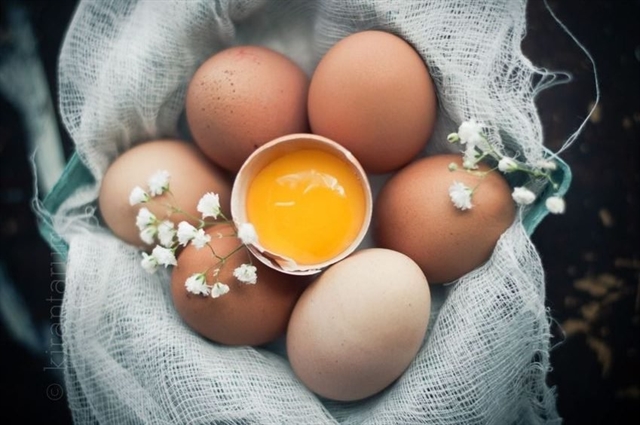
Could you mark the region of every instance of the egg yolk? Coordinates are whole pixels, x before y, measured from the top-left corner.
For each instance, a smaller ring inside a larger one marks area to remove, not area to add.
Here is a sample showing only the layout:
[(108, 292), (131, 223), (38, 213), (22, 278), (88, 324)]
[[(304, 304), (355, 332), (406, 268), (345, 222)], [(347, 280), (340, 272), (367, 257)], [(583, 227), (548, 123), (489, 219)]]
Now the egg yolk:
[(362, 183), (350, 164), (338, 157), (319, 149), (306, 149), (288, 153), (270, 163), (258, 173), (249, 186), (247, 198), (247, 217), (254, 226), (260, 243), (266, 250), (291, 259), (301, 265), (313, 265), (329, 260), (347, 249), (360, 232), (365, 216), (365, 194)]

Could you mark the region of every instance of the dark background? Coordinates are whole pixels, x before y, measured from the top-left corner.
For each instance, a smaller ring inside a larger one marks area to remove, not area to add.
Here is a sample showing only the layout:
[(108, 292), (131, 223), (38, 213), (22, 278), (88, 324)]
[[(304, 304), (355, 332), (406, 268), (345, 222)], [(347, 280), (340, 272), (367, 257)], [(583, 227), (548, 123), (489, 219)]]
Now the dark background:
[[(640, 184), (640, 24), (640, 0), (549, 0), (551, 8), (595, 59), (602, 98), (577, 141), (561, 155), (573, 171), (573, 182), (567, 197), (567, 213), (561, 216), (548, 216), (532, 236), (547, 274), (547, 304), (554, 319), (551, 359), (553, 369), (548, 378), (558, 393), (558, 408), (566, 424), (640, 424)], [(51, 300), (51, 264), (57, 260), (38, 233), (30, 202), (33, 192), (33, 177), (28, 161), (27, 135), (19, 112), (5, 99), (0, 96), (0, 262), (28, 307), (34, 325), (42, 327), (40, 334), (51, 332), (51, 324), (56, 322), (56, 301)], [(541, 0), (529, 0), (528, 35), (522, 47), (534, 64), (553, 70), (564, 70), (574, 75), (571, 83), (549, 89), (540, 95), (538, 103), (548, 148), (556, 151), (586, 117), (595, 99), (594, 75), (591, 63), (585, 54), (552, 18)], [(0, 327), (0, 345), (2, 349), (0, 422), (9, 423), (8, 418), (17, 417), (22, 422), (70, 423), (71, 419), (55, 365), (51, 364), (56, 355), (46, 348), (29, 350), (4, 327)], [(37, 39), (37, 46), (47, 74), (53, 97), (56, 102), (56, 64), (62, 40), (77, 0), (24, 0), (14, 3), (26, 9)], [(5, 15), (10, 2), (2, 0), (0, 4), (0, 60), (12, 38)], [(73, 145), (61, 126), (65, 153), (69, 155)]]

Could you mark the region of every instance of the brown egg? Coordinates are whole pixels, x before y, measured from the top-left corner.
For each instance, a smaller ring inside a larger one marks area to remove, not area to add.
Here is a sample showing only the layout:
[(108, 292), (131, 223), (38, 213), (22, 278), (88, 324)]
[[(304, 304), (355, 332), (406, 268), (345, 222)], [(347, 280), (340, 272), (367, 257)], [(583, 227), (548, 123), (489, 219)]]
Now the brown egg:
[[(138, 246), (146, 246), (140, 238), (140, 231), (136, 225), (136, 217), (140, 208), (145, 207), (160, 220), (169, 219), (176, 225), (181, 221), (187, 221), (193, 225), (197, 225), (200, 214), (197, 210), (198, 201), (206, 192), (213, 192), (219, 195), (222, 211), (228, 218), (230, 213), (230, 202), (231, 182), (224, 172), (209, 161), (204, 156), (194, 145), (178, 140), (158, 140), (143, 143), (128, 150), (119, 156), (108, 168), (103, 178), (99, 195), (99, 210), (104, 221), (114, 234), (126, 242)], [(155, 197), (149, 202), (132, 206), (129, 202), (129, 194), (137, 186), (148, 192), (148, 180), (152, 175), (161, 170), (168, 171), (170, 178), (169, 182), (171, 194), (167, 193)], [(166, 206), (170, 203), (188, 213), (173, 212)]]
[[(454, 281), (481, 265), (488, 260), (501, 234), (514, 222), (515, 208), (509, 185), (499, 172), (491, 172), (483, 178), (462, 170), (461, 155), (443, 154), (420, 159), (400, 171), (388, 181), (379, 194), (374, 207), (374, 239), (379, 246), (399, 251), (409, 256), (420, 265), (430, 283), (442, 283)], [(449, 188), (456, 181), (475, 189), (472, 199), (473, 207), (467, 210), (461, 210), (455, 207), (449, 195)], [(448, 166), (452, 162), (458, 164), (459, 170), (449, 171)], [(489, 167), (481, 164), (479, 171), (486, 171)]]
[(203, 151), (215, 162), (228, 170), (238, 171), (246, 158), (261, 145), (283, 135), (308, 131), (306, 104), (308, 89), (308, 77), (300, 67), (284, 55), (264, 47), (256, 46), (239, 46), (226, 49), (214, 55), (201, 65), (190, 81), (186, 97), (186, 115), (193, 138)]
[[(196, 332), (209, 340), (226, 345), (261, 345), (273, 341), (284, 334), (292, 311), (299, 296), (306, 286), (307, 278), (283, 274), (272, 269), (253, 259), (251, 261), (257, 269), (257, 280), (255, 284), (242, 283), (234, 277), (233, 271), (239, 266), (250, 262), (250, 253), (243, 247), (228, 258), (215, 277), (214, 272), (218, 261), (208, 247), (198, 249), (190, 243), (178, 257), (177, 264), (172, 273), (171, 292), (174, 305), (184, 322)], [(210, 244), (213, 250), (220, 257), (228, 256), (231, 252), (241, 246), (240, 240), (235, 237), (218, 237), (218, 234), (227, 235), (233, 234), (233, 228), (225, 223), (210, 228), (205, 232), (212, 237)], [(207, 272), (206, 276), (209, 284), (221, 282), (229, 286), (229, 292), (216, 298), (188, 292), (185, 286), (186, 280), (195, 273)]]
[(390, 385), (402, 374), (414, 359), (424, 339), (429, 319), (431, 297), (428, 283), (418, 265), (405, 255), (391, 250), (375, 248), (361, 250), (329, 268), (302, 294), (292, 314), (287, 332), (287, 354), (295, 374), (309, 389), (326, 398), (344, 401), (359, 400), (377, 393)]
[(308, 103), (309, 118), (312, 132), (332, 139), (340, 143), (352, 152), (368, 172), (383, 173), (397, 169), (414, 158), (426, 144), (432, 133), (435, 122), (437, 104), (436, 93), (428, 69), (419, 54), (406, 41), (390, 33), (379, 31), (364, 31), (346, 37), (333, 46), (320, 61), (311, 79)]

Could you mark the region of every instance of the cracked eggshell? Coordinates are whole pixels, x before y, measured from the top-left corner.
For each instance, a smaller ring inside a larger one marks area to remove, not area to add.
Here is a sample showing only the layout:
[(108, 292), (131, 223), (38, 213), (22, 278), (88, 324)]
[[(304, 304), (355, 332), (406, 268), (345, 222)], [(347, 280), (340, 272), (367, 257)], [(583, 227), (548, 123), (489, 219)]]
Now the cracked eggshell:
[(365, 194), (365, 216), (360, 232), (347, 249), (333, 258), (322, 263), (309, 265), (299, 265), (292, 259), (267, 250), (258, 242), (248, 246), (256, 258), (264, 264), (274, 269), (284, 273), (296, 275), (311, 275), (319, 273), (327, 267), (343, 259), (355, 251), (362, 242), (366, 235), (370, 225), (373, 205), (373, 198), (367, 175), (362, 167), (353, 154), (336, 142), (321, 136), (305, 133), (287, 135), (270, 141), (251, 154), (236, 176), (232, 189), (231, 200), (231, 213), (236, 226), (247, 222), (246, 199), (248, 190), (252, 180), (267, 164), (287, 153), (302, 149), (320, 149), (345, 159), (353, 168), (354, 172), (362, 183)]

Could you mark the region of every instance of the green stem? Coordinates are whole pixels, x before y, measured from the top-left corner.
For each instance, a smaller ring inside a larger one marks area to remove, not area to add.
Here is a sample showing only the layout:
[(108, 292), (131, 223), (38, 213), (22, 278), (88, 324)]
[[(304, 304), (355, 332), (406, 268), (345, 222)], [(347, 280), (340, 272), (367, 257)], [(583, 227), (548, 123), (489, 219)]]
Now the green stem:
[(237, 252), (242, 249), (242, 248), (246, 246), (243, 244), (241, 244), (237, 247), (226, 256), (225, 259), (230, 257)]
[(172, 212), (174, 213), (178, 213), (182, 214), (186, 216), (194, 221), (196, 221), (198, 224), (197, 228), (199, 229), (203, 228), (205, 224), (204, 220), (185, 211), (178, 207), (170, 206)]
[[(245, 245), (241, 244), (233, 250), (230, 253), (223, 257), (217, 254), (211, 245), (208, 242), (207, 245), (211, 251), (213, 255), (218, 261), (206, 269), (204, 272), (205, 275), (214, 269), (218, 270), (214, 277), (216, 277), (220, 272), (222, 268), (226, 263), (226, 262), (230, 257), (243, 248), (247, 248)], [(251, 256), (248, 256), (250, 264), (252, 264), (251, 260)]]
[(226, 261), (226, 259), (223, 259), (212, 265), (204, 271), (205, 277), (211, 270), (216, 269), (218, 270), (218, 273), (213, 277), (217, 277), (221, 268), (223, 267)]
[(211, 244), (207, 243), (207, 245), (211, 251), (214, 257), (223, 262), (225, 261), (233, 255), (244, 247), (246, 247), (242, 244), (241, 244), (235, 248), (230, 253), (225, 256), (224, 257), (217, 254), (211, 245)]
[(484, 156), (489, 155), (493, 157), (495, 159), (499, 161), (501, 158), (501, 156), (488, 141), (486, 137), (482, 134), (482, 139), (484, 140), (485, 144), (489, 148), (489, 152), (487, 153), (482, 152)]
[(237, 234), (236, 233), (230, 234), (223, 234), (219, 232), (218, 231), (218, 235), (220, 238), (225, 237), (237, 237)]
[(211, 252), (214, 257), (221, 261), (225, 260), (226, 257), (222, 257), (217, 254), (214, 249), (209, 242), (207, 245), (209, 248)]
[(470, 174), (480, 178), (483, 179), (490, 173), (496, 170), (498, 168), (493, 168), (491, 169), (486, 171), (482, 171), (470, 169), (465, 169), (463, 170)]
[(216, 224), (233, 224), (233, 221), (225, 218), (224, 218), (221, 213), (222, 220), (219, 219), (209, 220), (204, 219), (200, 221), (203, 226), (212, 226)]

